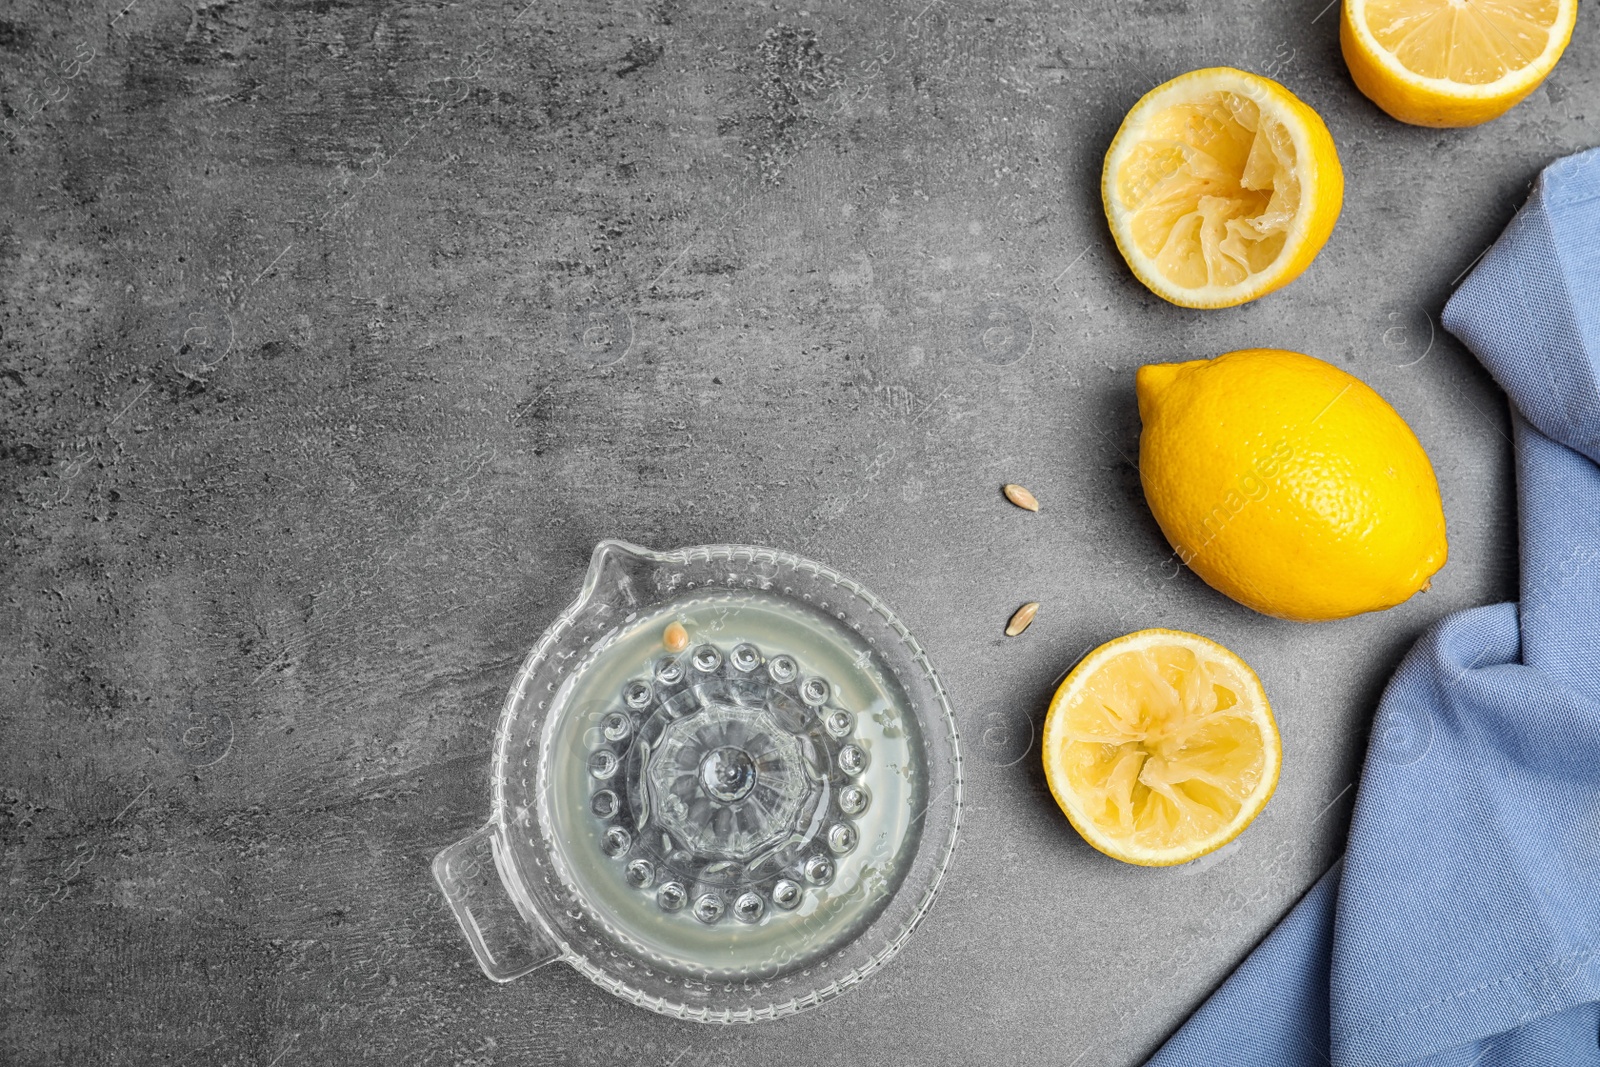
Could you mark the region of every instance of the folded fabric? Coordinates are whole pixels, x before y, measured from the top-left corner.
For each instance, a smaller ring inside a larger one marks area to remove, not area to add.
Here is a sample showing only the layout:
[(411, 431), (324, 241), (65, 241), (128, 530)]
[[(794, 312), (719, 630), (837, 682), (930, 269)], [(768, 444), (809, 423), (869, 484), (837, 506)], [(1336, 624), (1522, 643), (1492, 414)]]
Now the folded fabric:
[(1527, 204), (1448, 303), (1443, 322), (1483, 363), (1512, 400), (1522, 568), (1519, 601), (1452, 614), (1431, 628), (1407, 656), (1380, 701), (1344, 857), (1149, 1063), (1151, 1067), (1266, 1065), (1277, 1067), (1600, 1067), (1600, 348), (1600, 148), (1558, 160), (1543, 172)]

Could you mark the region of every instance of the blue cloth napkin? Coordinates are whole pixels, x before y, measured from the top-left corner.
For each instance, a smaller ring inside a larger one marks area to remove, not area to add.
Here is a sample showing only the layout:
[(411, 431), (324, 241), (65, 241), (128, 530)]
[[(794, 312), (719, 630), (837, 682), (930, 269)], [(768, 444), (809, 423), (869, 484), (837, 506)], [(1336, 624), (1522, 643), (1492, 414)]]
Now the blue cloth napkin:
[(1346, 855), (1150, 1062), (1150, 1067), (1397, 1067), (1579, 1067), (1600, 1064), (1600, 389), (1600, 148), (1558, 160), (1543, 172), (1527, 204), (1449, 302), (1443, 318), (1507, 392), (1513, 406), (1522, 568), (1519, 603), (1486, 606), (1445, 617), (1414, 646), (1382, 696), (1360, 785)]

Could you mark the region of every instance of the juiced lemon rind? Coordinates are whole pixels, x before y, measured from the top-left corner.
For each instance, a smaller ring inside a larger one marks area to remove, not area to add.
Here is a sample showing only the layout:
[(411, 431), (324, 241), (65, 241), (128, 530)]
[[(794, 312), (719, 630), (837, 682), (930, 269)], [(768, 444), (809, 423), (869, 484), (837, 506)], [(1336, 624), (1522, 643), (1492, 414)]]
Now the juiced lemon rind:
[[(1254, 300), (1288, 284), (1305, 270), (1331, 234), (1342, 206), (1343, 176), (1332, 138), (1319, 116), (1285, 88), (1272, 80), (1232, 68), (1218, 67), (1189, 72), (1150, 91), (1129, 112), (1107, 152), (1102, 177), (1103, 204), (1114, 241), (1137, 278), (1160, 297), (1180, 306), (1199, 308), (1232, 306)], [(1139, 243), (1134, 220), (1145, 204), (1128, 202), (1121, 187), (1124, 168), (1151, 136), (1151, 127), (1172, 109), (1189, 105), (1209, 94), (1228, 94), (1252, 102), (1271, 123), (1281, 128), (1293, 146), (1297, 202), (1280, 251), (1270, 266), (1234, 283), (1179, 284)]]
[[(1197, 859), (1233, 841), (1262, 810), (1274, 791), (1281, 766), (1281, 743), (1260, 679), (1239, 657), (1206, 637), (1156, 628), (1117, 638), (1090, 652), (1069, 674), (1052, 700), (1043, 736), (1043, 761), (1052, 793), (1071, 824), (1096, 849), (1125, 862), (1147, 866), (1169, 866)], [(1180, 669), (1185, 653), (1198, 667), (1201, 684), (1214, 684), (1231, 696), (1206, 703), (1193, 688), (1182, 697), (1191, 702), (1176, 720), (1140, 707), (1141, 724), (1131, 725), (1127, 711), (1095, 706), (1107, 693), (1118, 693), (1117, 681), (1133, 677), (1132, 693), (1159, 697), (1158, 688), (1138, 680), (1141, 668), (1164, 657), (1180, 682), (1193, 683), (1195, 672)], [(1187, 825), (1173, 829), (1158, 825), (1152, 807)], [(1149, 802), (1144, 812), (1123, 811), (1140, 801)], [(1123, 668), (1123, 679), (1105, 679), (1105, 673)], [(1177, 839), (1160, 844), (1164, 832)], [(1225, 818), (1212, 810), (1227, 807)]]

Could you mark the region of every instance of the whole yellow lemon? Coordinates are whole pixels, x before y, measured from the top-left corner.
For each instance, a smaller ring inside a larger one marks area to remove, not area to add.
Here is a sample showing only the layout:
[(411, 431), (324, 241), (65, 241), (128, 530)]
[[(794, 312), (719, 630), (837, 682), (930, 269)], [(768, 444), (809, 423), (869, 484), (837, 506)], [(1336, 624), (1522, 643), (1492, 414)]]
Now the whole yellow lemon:
[(1148, 505), (1179, 558), (1218, 591), (1262, 613), (1298, 621), (1329, 620), (1392, 607), (1425, 588), (1447, 558), (1445, 522), (1436, 477), (1426, 454), (1410, 427), (1380, 395), (1352, 375), (1313, 357), (1283, 350), (1251, 349), (1195, 361), (1141, 366), (1135, 380), (1141, 423), (1140, 474)]

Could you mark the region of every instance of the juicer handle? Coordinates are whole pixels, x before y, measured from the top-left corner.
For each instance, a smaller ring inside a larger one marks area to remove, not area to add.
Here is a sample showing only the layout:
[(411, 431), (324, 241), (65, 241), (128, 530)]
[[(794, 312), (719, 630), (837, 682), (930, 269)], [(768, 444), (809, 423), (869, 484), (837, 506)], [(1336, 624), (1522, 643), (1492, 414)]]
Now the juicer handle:
[(561, 957), (561, 953), (531, 916), (525, 916), (507, 891), (501, 842), (493, 821), (437, 854), (432, 865), (434, 877), (455, 915), (484, 974), (498, 982), (508, 982)]

